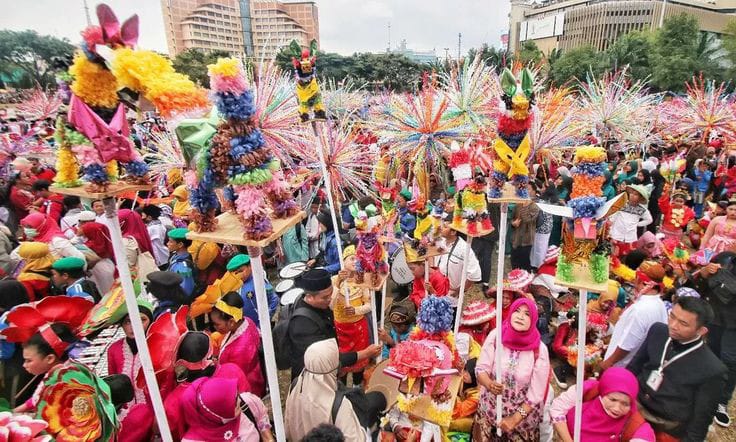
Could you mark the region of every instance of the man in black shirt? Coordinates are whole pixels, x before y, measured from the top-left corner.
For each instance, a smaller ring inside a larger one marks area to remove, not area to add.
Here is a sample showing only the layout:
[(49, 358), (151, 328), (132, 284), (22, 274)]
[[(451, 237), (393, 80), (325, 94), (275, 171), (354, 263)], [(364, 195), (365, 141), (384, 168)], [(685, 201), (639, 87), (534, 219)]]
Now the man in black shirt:
[[(327, 339), (336, 338), (333, 313), (330, 307), (333, 294), (333, 287), (330, 273), (323, 269), (313, 269), (304, 273), (297, 281), (297, 286), (305, 291), (305, 296), (297, 301), (296, 309), (303, 307), (307, 308), (311, 313), (307, 315), (294, 315), (289, 323), (288, 334), (291, 344), (291, 374), (293, 380), (300, 374), (304, 367), (304, 355), (308, 347), (313, 343)], [(355, 364), (359, 360), (377, 357), (381, 350), (381, 345), (371, 345), (365, 349), (357, 352), (340, 353), (340, 366), (345, 367)]]
[(703, 337), (707, 332), (705, 325), (712, 320), (713, 312), (707, 302), (699, 298), (686, 297), (678, 300), (671, 310), (667, 325), (658, 322), (650, 328), (646, 339), (628, 367), (638, 378), (640, 388), (638, 398), (639, 410), (655, 431), (689, 442), (704, 441), (716, 410), (725, 382), (727, 369), (704, 342)]

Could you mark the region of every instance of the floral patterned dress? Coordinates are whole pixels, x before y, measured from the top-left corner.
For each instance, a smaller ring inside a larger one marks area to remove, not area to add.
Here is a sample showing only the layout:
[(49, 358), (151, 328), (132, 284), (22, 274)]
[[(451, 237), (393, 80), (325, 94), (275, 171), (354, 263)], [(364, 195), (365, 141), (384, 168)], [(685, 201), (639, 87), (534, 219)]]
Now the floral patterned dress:
[[(500, 437), (496, 433), (496, 396), (490, 393), (482, 386), (473, 432), (473, 440), (478, 442), (499, 441), (538, 441), (540, 437), (539, 427), (542, 420), (542, 408), (548, 388), (549, 372), (549, 359), (547, 349), (541, 342), (538, 351), (517, 351), (503, 347), (502, 362), (502, 378), (501, 382), (504, 386), (502, 397), (503, 417), (513, 415), (525, 402), (533, 408), (526, 417), (511, 433), (503, 433)], [(490, 335), (484, 344), (476, 369), (476, 373), (485, 372), (495, 379), (495, 339)]]

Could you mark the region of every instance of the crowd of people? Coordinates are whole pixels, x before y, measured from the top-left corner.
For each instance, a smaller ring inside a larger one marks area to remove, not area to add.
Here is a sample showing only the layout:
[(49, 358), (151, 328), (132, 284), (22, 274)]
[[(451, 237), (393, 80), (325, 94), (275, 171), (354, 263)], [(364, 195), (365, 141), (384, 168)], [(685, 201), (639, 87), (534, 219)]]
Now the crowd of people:
[[(613, 253), (608, 290), (581, 300), (578, 292), (555, 283), (563, 220), (540, 209), (537, 203), (565, 205), (573, 194), (572, 159), (532, 167), (528, 204), (510, 204), (505, 250), (499, 250), (500, 205), (487, 204), (493, 231), (470, 242), (451, 225), (456, 205), (455, 189), (434, 177), (428, 205), (418, 204), (416, 193), (398, 185), (391, 197), (337, 200), (335, 226), (325, 191), (307, 182), (295, 194), (308, 216), (264, 251), (271, 276), (264, 281), (271, 322), (260, 322), (251, 261), (245, 248), (187, 239), (193, 211), (181, 171), (172, 170), (156, 194), (125, 194), (116, 201), (125, 258), (136, 282), (140, 320), (146, 330), (191, 306), (186, 328), (179, 329), (170, 362), (157, 378), (174, 440), (274, 440), (270, 413), (263, 401), (268, 395), (260, 329), (274, 327), (277, 361), (292, 375), (285, 406), (285, 427), (288, 440), (362, 440), (380, 435), (382, 440), (553, 440), (572, 441), (578, 384), (583, 388), (581, 440), (702, 441), (715, 424), (730, 427), (728, 408), (736, 382), (736, 228), (736, 157), (719, 138), (684, 146), (651, 146), (644, 156), (609, 151), (602, 192), (607, 201), (625, 193), (624, 203), (606, 221)], [(9, 315), (27, 305), (45, 312), (44, 300), (62, 297), (79, 298), (88, 311), (106, 304), (121, 284), (109, 227), (116, 221), (105, 202), (53, 193), (55, 170), (41, 157), (26, 155), (10, 159), (0, 203), (0, 328), (10, 327)], [(36, 326), (24, 340), (0, 340), (2, 398), (15, 413), (35, 413), (52, 379), (105, 327), (120, 327), (123, 337), (107, 346), (96, 367), (116, 408), (117, 440), (150, 440), (157, 437), (150, 395), (138, 378), (141, 365), (129, 315), (125, 313), (84, 336), (68, 324), (55, 323), (43, 329)], [(434, 334), (420, 318), (431, 314), (461, 315), (460, 332), (445, 342), (460, 382), (456, 392), (401, 389), (401, 397), (424, 394), (438, 404), (453, 402), (450, 426), (419, 417), (385, 391), (369, 388), (379, 360), (394, 362), (410, 343), (451, 334), (449, 324)], [(349, 280), (358, 265), (356, 233), (362, 216), (376, 217), (396, 211), (392, 235), (396, 244), (429, 230), (442, 242), (442, 253), (429, 259), (404, 251), (412, 282), (393, 282), (387, 305)], [(50, 121), (0, 121), (2, 136), (32, 136), (50, 143), (54, 129)], [(273, 280), (279, 269), (301, 261), (307, 269), (294, 280), (301, 293), (292, 303), (281, 302)], [(495, 305), (494, 272), (503, 271), (503, 305)], [(578, 351), (585, 351), (584, 381), (575, 380)], [(375, 309), (387, 324), (373, 332), (371, 310)], [(508, 256), (509, 269), (495, 269), (498, 253)], [(163, 123), (152, 118), (138, 130), (156, 130)], [(579, 303), (587, 303), (587, 322), (579, 324)], [(479, 294), (460, 306), (459, 292)], [(586, 342), (578, 342), (578, 327), (585, 326)], [(496, 401), (502, 400), (502, 419), (497, 422)], [(496, 342), (495, 327), (502, 327), (502, 343)], [(498, 360), (504, 376), (496, 378)]]

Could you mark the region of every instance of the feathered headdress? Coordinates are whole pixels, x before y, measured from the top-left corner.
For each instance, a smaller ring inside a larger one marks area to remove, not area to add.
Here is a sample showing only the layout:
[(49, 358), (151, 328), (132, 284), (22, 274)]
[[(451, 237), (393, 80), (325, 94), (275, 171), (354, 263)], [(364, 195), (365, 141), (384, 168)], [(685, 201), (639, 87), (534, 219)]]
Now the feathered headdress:
[[(186, 320), (188, 312), (188, 306), (183, 306), (174, 314), (169, 312), (165, 312), (154, 321), (148, 329), (146, 341), (151, 354), (153, 369), (157, 376), (167, 372), (173, 368), (174, 363), (180, 340), (183, 335), (187, 330)], [(140, 369), (136, 377), (136, 383), (139, 387), (143, 388), (146, 384), (142, 369)]]

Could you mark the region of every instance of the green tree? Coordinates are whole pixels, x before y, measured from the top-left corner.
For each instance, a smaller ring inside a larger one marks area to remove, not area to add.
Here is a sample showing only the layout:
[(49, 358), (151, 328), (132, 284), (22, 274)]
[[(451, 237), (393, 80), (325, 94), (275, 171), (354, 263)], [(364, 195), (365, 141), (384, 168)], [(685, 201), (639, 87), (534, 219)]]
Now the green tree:
[(491, 66), (495, 67), (497, 71), (500, 71), (506, 63), (507, 55), (505, 52), (494, 47), (484, 43), (479, 49), (471, 48), (468, 53), (468, 59), (473, 60), (478, 53), (487, 66)]
[(652, 70), (650, 56), (652, 52), (653, 38), (652, 34), (648, 32), (634, 31), (621, 36), (610, 46), (605, 55), (606, 61), (606, 68), (613, 71), (621, 70), (628, 65), (628, 72), (633, 79), (643, 80), (651, 76)]
[(522, 43), (520, 50), (516, 55), (516, 59), (524, 65), (535, 64), (533, 65), (539, 64), (543, 57), (543, 54), (534, 41), (529, 40)]
[(704, 66), (699, 65), (698, 54), (698, 48), (700, 41), (699, 28), (696, 17), (683, 13), (666, 19), (662, 27), (658, 30), (654, 39), (652, 55), (652, 84), (661, 90), (676, 91), (682, 91), (686, 81), (690, 80), (693, 75), (702, 70)]
[(219, 51), (205, 52), (198, 49), (191, 48), (178, 54), (174, 59), (172, 63), (175, 70), (180, 73), (187, 75), (193, 81), (204, 87), (209, 88), (209, 78), (207, 69), (207, 65), (216, 63), (218, 58), (226, 58), (231, 56), (227, 51)]
[(727, 25), (722, 36), (722, 47), (725, 52), (724, 58), (730, 66), (728, 75), (733, 78), (736, 73), (736, 19), (732, 19)]
[(591, 46), (582, 46), (562, 53), (554, 62), (550, 64), (549, 80), (556, 86), (560, 86), (572, 80), (578, 79), (584, 82), (590, 72), (597, 76), (603, 69), (600, 60), (600, 54)]
[(705, 77), (719, 81), (723, 80), (726, 73), (727, 58), (723, 46), (722, 40), (718, 38), (715, 34), (707, 32), (701, 32), (696, 51), (696, 65)]
[(28, 78), (44, 87), (54, 82), (53, 72), (58, 60), (71, 59), (75, 47), (66, 40), (62, 40), (52, 36), (40, 35), (33, 30), (20, 31), (0, 30), (0, 72), (10, 73), (20, 69)]

